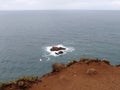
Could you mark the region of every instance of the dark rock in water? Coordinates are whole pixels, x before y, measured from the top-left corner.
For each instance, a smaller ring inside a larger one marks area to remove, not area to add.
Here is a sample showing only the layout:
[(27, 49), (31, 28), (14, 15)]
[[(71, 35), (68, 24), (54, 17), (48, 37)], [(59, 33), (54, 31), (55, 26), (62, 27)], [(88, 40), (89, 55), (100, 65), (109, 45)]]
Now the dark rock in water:
[(63, 54), (63, 51), (58, 51), (60, 52), (56, 52), (54, 53), (58, 55)]
[(54, 51), (65, 50), (66, 50), (66, 48), (60, 47), (56, 47), (54, 46), (49, 50)]
[(63, 54), (63, 51), (60, 51), (57, 53), (62, 54)]

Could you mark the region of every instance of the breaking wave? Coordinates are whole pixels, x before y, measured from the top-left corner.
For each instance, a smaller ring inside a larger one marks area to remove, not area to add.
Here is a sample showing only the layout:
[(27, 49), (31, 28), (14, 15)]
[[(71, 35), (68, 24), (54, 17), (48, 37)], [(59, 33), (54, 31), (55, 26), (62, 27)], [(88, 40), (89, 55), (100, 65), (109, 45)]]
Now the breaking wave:
[[(64, 55), (69, 52), (71, 52), (75, 50), (73, 47), (68, 47), (61, 44), (57, 44), (59, 45), (48, 46), (44, 49), (46, 50), (44, 51), (49, 52), (47, 53), (51, 56), (55, 56), (56, 57), (57, 56)], [(58, 47), (62, 47), (66, 49), (64, 50), (59, 50), (63, 52), (63, 54), (59, 54), (59, 55), (55, 53), (58, 53), (60, 51), (52, 51), (50, 50), (53, 46)]]
[[(75, 49), (72, 47), (65, 46), (61, 44), (56, 45), (48, 46), (44, 47), (44, 53), (40, 59), (39, 61), (44, 61), (42, 60), (48, 61), (53, 57), (58, 57), (62, 55), (64, 55), (70, 52), (73, 52)], [(66, 49), (64, 50), (59, 50), (63, 52), (62, 54), (55, 54), (60, 52), (58, 51), (53, 51), (49, 50), (53, 47), (61, 47)], [(52, 57), (51, 58), (51, 56), (52, 56)]]

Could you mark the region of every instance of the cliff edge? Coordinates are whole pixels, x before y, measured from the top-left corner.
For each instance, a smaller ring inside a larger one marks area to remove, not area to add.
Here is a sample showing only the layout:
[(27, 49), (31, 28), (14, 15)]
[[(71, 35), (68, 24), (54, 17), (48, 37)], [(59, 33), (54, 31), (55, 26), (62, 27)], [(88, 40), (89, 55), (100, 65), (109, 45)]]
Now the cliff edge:
[[(62, 64), (60, 64), (56, 63), (52, 65), (53, 71), (49, 73), (40, 78), (37, 79), (32, 83), (25, 81), (24, 80), (18, 83), (13, 85), (4, 86), (1, 90), (120, 90), (120, 65), (113, 66), (109, 63), (110, 62), (105, 60), (91, 59), (87, 58), (83, 58), (79, 61), (73, 61), (67, 64), (68, 65)], [(29, 87), (25, 88), (22, 87), (25, 86), (29, 85)]]

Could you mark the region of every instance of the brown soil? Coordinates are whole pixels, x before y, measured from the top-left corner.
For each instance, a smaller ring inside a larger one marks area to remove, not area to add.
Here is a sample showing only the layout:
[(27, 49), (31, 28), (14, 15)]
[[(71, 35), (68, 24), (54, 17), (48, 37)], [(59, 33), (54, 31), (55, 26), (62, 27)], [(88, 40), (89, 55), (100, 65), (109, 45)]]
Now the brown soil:
[(100, 61), (96, 60), (90, 61), (85, 60), (78, 62), (76, 64), (76, 62), (72, 64), (68, 67), (58, 72), (54, 72), (43, 77), (41, 79), (42, 82), (37, 84), (34, 84), (32, 88), (28, 89), (31, 90), (120, 90), (120, 68), (118, 67), (112, 66), (106, 61)]
[[(27, 89), (28, 90), (120, 90), (120, 66), (114, 66), (110, 65), (108, 61), (102, 60), (104, 61), (98, 60), (94, 60), (82, 59), (83, 60), (79, 61), (80, 62), (74, 61), (70, 63), (66, 66), (62, 64), (61, 66), (59, 63), (57, 68), (57, 64), (54, 65), (53, 70), (52, 72), (45, 75), (38, 80), (42, 81), (37, 83), (32, 84), (32, 87)], [(7, 89), (5, 90), (9, 90), (11, 89)]]

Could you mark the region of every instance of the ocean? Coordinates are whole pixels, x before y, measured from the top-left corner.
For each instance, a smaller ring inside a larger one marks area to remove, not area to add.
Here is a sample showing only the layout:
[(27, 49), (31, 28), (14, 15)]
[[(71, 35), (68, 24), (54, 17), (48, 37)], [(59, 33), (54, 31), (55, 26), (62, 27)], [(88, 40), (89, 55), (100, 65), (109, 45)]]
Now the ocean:
[[(49, 11), (45, 10), (47, 11), (0, 11), (0, 82), (5, 81), (15, 80), (17, 78), (25, 76), (41, 76), (51, 71), (51, 65), (56, 62), (61, 63), (67, 63), (73, 60), (78, 60), (83, 57), (88, 57), (102, 59), (108, 59), (113, 65), (118, 64), (120, 64), (120, 11), (83, 11), (77, 10), (73, 11), (71, 10)], [(53, 55), (52, 53), (47, 50), (50, 46), (56, 46), (54, 45), (63, 46), (69, 49), (65, 54), (58, 56)]]

